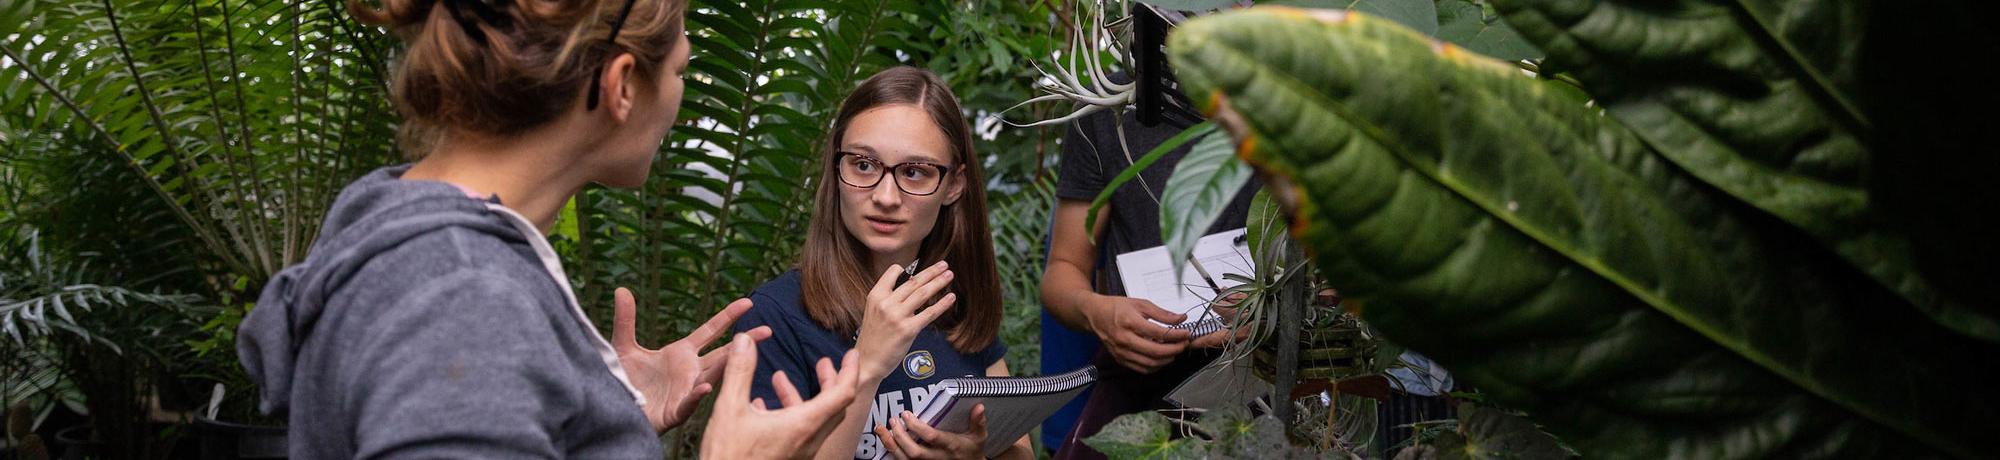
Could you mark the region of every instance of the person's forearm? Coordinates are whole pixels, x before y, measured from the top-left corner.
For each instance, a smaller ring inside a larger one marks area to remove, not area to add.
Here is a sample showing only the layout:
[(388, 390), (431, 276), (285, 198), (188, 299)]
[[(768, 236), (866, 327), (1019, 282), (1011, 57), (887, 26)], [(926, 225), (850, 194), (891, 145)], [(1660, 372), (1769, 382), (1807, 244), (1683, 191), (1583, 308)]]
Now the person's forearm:
[(1094, 292), (1092, 284), (1097, 258), (1094, 239), (1103, 234), (1109, 220), (1109, 206), (1097, 209), (1096, 228), (1085, 228), (1092, 211), (1088, 201), (1064, 199), (1059, 201), (1051, 222), (1050, 249), (1040, 290), (1045, 309), (1060, 323), (1074, 330), (1092, 331), (1088, 313), (1098, 304), (1100, 295)]
[(1101, 296), (1092, 290), (1086, 272), (1065, 261), (1051, 261), (1045, 272), (1045, 276), (1041, 285), (1041, 297), (1046, 309), (1060, 323), (1074, 330), (1085, 331), (1091, 330), (1085, 311), (1091, 307), (1096, 297)]
[(863, 374), (856, 390), (854, 401), (850, 403), (841, 422), (829, 435), (813, 457), (819, 460), (853, 460), (865, 424), (870, 414), (877, 390), (883, 377)]

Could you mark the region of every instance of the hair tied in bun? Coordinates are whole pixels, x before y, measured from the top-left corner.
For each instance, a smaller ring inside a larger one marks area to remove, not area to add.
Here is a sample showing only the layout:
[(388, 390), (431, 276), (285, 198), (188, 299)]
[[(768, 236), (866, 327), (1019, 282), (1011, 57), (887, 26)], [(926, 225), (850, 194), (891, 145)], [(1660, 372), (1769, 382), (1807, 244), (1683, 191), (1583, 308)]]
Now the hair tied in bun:
[(451, 15), (473, 40), (483, 45), (487, 44), (485, 35), (475, 22), (475, 18), (464, 14), (467, 9), (471, 10), (477, 21), (482, 21), (496, 27), (506, 27), (510, 23), (508, 16), (499, 10), (513, 0), (442, 0)]

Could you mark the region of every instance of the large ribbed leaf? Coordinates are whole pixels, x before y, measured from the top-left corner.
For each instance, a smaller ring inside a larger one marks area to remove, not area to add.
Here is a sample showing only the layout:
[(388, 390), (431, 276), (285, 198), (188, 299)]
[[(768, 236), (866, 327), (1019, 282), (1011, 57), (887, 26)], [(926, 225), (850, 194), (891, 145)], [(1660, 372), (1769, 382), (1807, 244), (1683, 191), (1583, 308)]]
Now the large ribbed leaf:
[(1489, 14), (1489, 8), (1468, 0), (1438, 0), (1436, 4), (1439, 26), (1435, 37), (1497, 59), (1510, 61), (1542, 58), (1541, 52), (1525, 40), (1495, 14)]
[(1946, 330), (1797, 230), (1697, 179), (1621, 124), (1513, 68), (1369, 16), (1254, 8), (1183, 24), (1168, 46), (1179, 77), (1239, 141), (1239, 153), (1270, 177), (1266, 182), (1295, 215), (1293, 230), (1344, 297), (1357, 301), (1365, 317), (1393, 340), (1432, 356), (1503, 405), (1521, 408), (1589, 456), (1720, 458), (1779, 456), (1907, 457), (1980, 452), (1981, 426), (2000, 406), (1987, 391), (1939, 391), (2000, 367), (1994, 346)]
[(1950, 329), (1991, 341), (2000, 341), (2000, 306), (1976, 304), (1942, 291), (1914, 269), (1911, 238), (1894, 230), (1880, 210), (1871, 208), (1868, 191), (1870, 116), (1858, 106), (1864, 92), (1856, 74), (1869, 2), (1834, 0), (1781, 1), (1769, 0), (1497, 0), (1493, 3), (1522, 35), (1548, 51), (1548, 65), (1573, 72), (1610, 111), (1666, 157), (1708, 183), (1801, 229)]

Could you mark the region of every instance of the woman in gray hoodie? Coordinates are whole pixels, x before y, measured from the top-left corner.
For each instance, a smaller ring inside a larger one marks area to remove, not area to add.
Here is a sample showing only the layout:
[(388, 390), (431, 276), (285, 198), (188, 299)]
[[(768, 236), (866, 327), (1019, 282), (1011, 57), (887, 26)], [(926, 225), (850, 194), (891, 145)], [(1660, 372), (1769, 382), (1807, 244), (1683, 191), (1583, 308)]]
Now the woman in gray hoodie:
[(822, 390), (809, 402), (782, 390), (779, 410), (749, 400), (749, 382), (757, 361), (752, 342), (770, 336), (768, 328), (738, 334), (728, 346), (702, 354), (750, 305), (739, 299), (685, 339), (656, 350), (641, 348), (634, 338), (631, 294), (619, 291), (612, 340), (606, 341), (585, 317), (545, 236), (562, 208), (587, 182), (627, 188), (640, 186), (679, 109), (689, 48), (684, 29), (685, 0), (383, 0), (381, 9), (349, 4), (358, 20), (388, 27), (407, 42), (391, 83), (394, 103), (403, 117), (399, 142), (416, 163), (376, 170), (340, 193), (307, 260), (274, 276), (240, 330), (238, 346), (245, 368), (261, 388), (261, 410), (289, 416), (291, 455), (296, 458), (658, 458), (658, 432), (681, 423), (708, 393), (722, 386), (702, 446), (704, 456), (720, 458), (787, 457), (814, 450), (853, 399), (857, 371), (822, 360), (816, 367)]

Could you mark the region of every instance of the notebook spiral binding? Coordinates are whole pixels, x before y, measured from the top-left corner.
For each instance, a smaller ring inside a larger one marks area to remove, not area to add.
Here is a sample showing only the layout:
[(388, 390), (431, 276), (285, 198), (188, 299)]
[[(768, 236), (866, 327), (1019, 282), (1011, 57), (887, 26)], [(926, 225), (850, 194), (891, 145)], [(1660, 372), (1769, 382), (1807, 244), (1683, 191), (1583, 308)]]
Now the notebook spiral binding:
[(1218, 332), (1226, 326), (1220, 318), (1213, 317), (1194, 322), (1173, 326), (1171, 328), (1185, 330), (1190, 332), (1191, 337), (1199, 337)]
[(953, 379), (949, 381), (959, 396), (1018, 396), (1057, 393), (1096, 381), (1097, 373), (1096, 367), (1087, 367), (1073, 372), (1049, 376), (1010, 378), (973, 378)]

